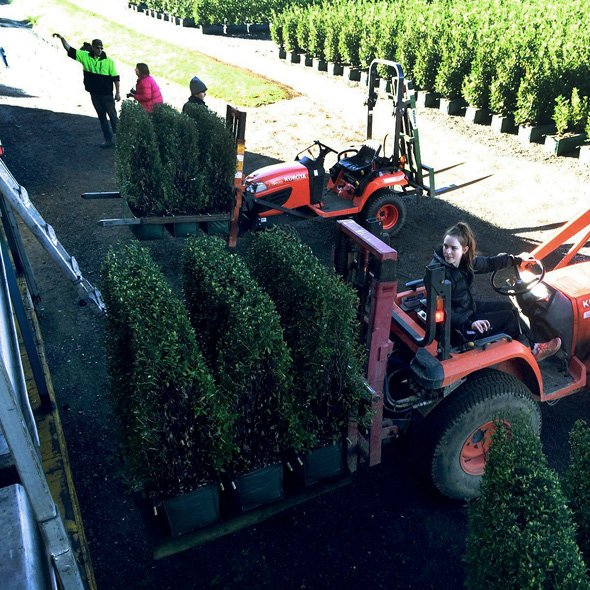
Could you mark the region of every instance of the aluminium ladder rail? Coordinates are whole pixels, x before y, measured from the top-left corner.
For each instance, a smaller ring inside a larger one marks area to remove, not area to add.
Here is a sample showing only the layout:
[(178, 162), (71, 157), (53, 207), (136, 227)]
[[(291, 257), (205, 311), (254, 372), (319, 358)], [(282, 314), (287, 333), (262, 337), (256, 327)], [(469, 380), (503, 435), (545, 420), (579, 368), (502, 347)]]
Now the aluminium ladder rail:
[(50, 490), (44, 473), (38, 446), (38, 441), (32, 437), (26, 418), (17, 401), (20, 382), (25, 388), (22, 364), (16, 354), (16, 332), (12, 315), (12, 307), (5, 267), (11, 262), (4, 259), (4, 255), (0, 250), (0, 313), (3, 328), (0, 332), (0, 346), (2, 350), (11, 351), (11, 358), (6, 355), (0, 356), (0, 426), (11, 453), (22, 484), (28, 497), (46, 549), (64, 590), (85, 590), (79, 568), (65, 526)]
[(0, 158), (0, 191), (6, 200), (17, 213), (50, 256), (65, 273), (77, 288), (80, 300), (86, 303), (89, 301), (93, 302), (101, 313), (106, 313), (106, 309), (99, 290), (83, 277), (75, 258), (70, 256), (58, 239), (52, 226), (46, 222), (30, 200), (27, 191), (14, 178), (4, 162)]

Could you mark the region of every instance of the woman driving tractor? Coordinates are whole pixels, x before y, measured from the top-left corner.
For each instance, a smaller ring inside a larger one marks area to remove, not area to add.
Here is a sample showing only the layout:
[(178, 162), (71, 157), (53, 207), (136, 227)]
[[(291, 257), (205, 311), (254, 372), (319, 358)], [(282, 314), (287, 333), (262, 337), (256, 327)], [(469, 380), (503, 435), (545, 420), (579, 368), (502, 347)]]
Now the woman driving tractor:
[[(517, 256), (503, 253), (496, 256), (477, 256), (475, 239), (471, 229), (467, 223), (459, 222), (446, 231), (442, 245), (435, 249), (432, 262), (442, 265), (445, 270), (445, 277), (451, 284), (451, 329), (458, 338), (468, 341), (497, 334), (504, 333), (518, 340), (522, 334), (519, 319), (519, 312), (510, 301), (489, 299), (477, 300), (473, 297), (472, 284), (475, 274), (491, 273), (509, 266), (526, 266), (529, 256), (525, 253)], [(548, 342), (532, 344), (532, 352), (538, 362), (556, 353), (561, 347), (561, 338), (555, 338)]]

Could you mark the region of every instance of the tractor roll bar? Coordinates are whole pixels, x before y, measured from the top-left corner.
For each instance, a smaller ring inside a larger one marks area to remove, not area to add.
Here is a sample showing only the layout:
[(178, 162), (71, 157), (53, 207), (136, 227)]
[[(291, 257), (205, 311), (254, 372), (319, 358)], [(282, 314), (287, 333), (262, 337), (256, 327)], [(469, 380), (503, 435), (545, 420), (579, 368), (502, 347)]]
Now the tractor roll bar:
[[(395, 71), (395, 77), (392, 75), (392, 90), (397, 94), (394, 98), (395, 120), (395, 137), (398, 138), (401, 127), (401, 116), (403, 113), (402, 103), (403, 97), (403, 83), (405, 78), (402, 66), (398, 63), (389, 60), (375, 59), (370, 64), (368, 75), (368, 97), (366, 103), (368, 108), (367, 123), (367, 139), (372, 139), (373, 111), (377, 101), (377, 94), (375, 90), (375, 80), (377, 72), (377, 65), (380, 64), (392, 67)], [(399, 149), (397, 141), (394, 150), (394, 160), (397, 161), (399, 154)]]

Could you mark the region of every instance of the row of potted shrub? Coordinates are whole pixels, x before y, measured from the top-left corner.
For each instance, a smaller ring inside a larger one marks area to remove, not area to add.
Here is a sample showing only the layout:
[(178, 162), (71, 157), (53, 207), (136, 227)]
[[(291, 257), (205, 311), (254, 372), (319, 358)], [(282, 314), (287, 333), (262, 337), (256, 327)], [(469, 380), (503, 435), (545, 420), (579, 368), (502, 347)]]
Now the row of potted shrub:
[(222, 119), (208, 109), (191, 104), (185, 115), (166, 103), (155, 105), (150, 114), (136, 101), (126, 100), (122, 104), (118, 129), (115, 168), (120, 193), (135, 215), (146, 216), (168, 216), (230, 211), (232, 203), (232, 186), (235, 169), (235, 140)]
[(146, 0), (136, 4), (146, 9), (173, 15), (182, 18), (193, 18), (197, 25), (237, 24), (250, 23), (268, 23), (273, 10), (281, 11), (288, 6), (296, 4), (304, 5), (312, 2), (314, 0), (252, 0), (248, 2), (241, 2), (237, 0)]
[[(330, 466), (328, 476), (344, 472), (343, 439), (349, 417), (355, 418), (363, 405), (362, 353), (357, 343), (355, 294), (316, 259), (309, 248), (278, 229), (255, 236), (247, 260), (229, 251), (222, 239), (214, 237), (190, 238), (182, 258), (184, 301), (174, 294), (148, 252), (136, 242), (110, 250), (102, 268), (103, 294), (107, 308), (107, 354), (114, 401), (132, 481), (156, 504), (163, 503), (173, 535), (219, 520), (219, 482), (227, 490), (238, 489), (230, 502), (246, 510), (283, 497), (283, 464), (303, 465), (315, 449), (330, 456), (320, 459)], [(198, 517), (195, 506), (201, 503), (203, 494), (214, 503), (207, 518)], [(307, 484), (313, 483), (319, 475), (307, 473)], [(269, 489), (260, 485), (266, 478), (272, 481)], [(184, 503), (193, 505), (187, 514)]]
[(552, 121), (557, 97), (563, 95), (569, 98), (575, 87), (583, 97), (590, 95), (590, 30), (585, 25), (587, 14), (585, 3), (580, 0), (531, 0), (525, 3), (514, 0), (487, 2), (480, 0), (462, 0), (451, 3), (441, 0), (414, 0), (400, 4), (385, 0), (336, 0), (305, 6), (295, 6), (273, 13), (271, 35), (276, 44), (290, 51), (306, 52), (319, 59), (347, 64), (365, 69), (375, 57), (398, 61), (420, 90), (439, 92), (446, 99), (464, 99), (470, 106), (486, 108), (502, 116), (514, 116), (516, 124), (544, 124)]

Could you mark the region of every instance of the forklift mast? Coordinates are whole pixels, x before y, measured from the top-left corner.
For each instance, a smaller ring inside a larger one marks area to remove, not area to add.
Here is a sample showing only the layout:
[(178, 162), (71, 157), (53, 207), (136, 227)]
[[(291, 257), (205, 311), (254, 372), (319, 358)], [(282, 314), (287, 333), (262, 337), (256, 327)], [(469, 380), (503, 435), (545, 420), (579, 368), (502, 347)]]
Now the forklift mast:
[[(394, 144), (391, 159), (394, 166), (405, 171), (412, 187), (425, 190), (431, 196), (435, 196), (435, 188), (434, 169), (422, 164), (416, 111), (415, 93), (412, 82), (406, 79), (401, 64), (392, 61), (380, 59), (374, 59), (369, 67), (368, 80), (368, 95), (365, 103), (367, 107), (367, 140), (373, 139), (373, 111), (377, 101), (376, 83), (378, 75), (378, 64), (388, 72), (388, 78), (393, 105), (394, 129)], [(424, 172), (428, 172), (429, 186), (424, 185)]]

